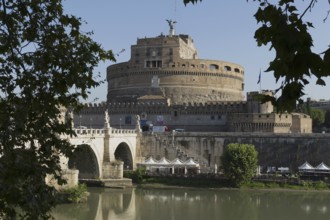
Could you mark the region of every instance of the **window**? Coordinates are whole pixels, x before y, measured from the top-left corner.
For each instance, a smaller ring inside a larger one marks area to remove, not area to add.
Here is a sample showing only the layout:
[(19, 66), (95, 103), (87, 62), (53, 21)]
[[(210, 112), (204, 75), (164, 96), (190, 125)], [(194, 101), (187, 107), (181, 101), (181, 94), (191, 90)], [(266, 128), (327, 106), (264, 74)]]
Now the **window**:
[(237, 73), (240, 73), (240, 70), (237, 68), (236, 68), (233, 70)]
[(162, 67), (162, 61), (160, 60), (149, 60), (145, 61), (145, 67), (148, 68), (153, 68)]
[(219, 66), (215, 64), (210, 64), (209, 69), (214, 70), (219, 70)]
[(224, 67), (225, 71), (231, 71), (231, 67), (230, 66), (226, 66)]

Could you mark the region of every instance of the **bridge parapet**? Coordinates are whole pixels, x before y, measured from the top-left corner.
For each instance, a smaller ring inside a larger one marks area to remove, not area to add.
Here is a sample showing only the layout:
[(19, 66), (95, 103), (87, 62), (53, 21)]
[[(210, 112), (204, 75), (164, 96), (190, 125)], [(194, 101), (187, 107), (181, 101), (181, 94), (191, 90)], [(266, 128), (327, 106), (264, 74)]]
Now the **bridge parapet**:
[(118, 129), (112, 128), (111, 130), (111, 134), (135, 134), (137, 133), (135, 129)]
[[(107, 133), (106, 130), (107, 129), (91, 129), (85, 128), (87, 129), (74, 129), (75, 133), (81, 136), (84, 135), (88, 136), (91, 135), (103, 135)], [(110, 130), (110, 134), (135, 134), (137, 133), (135, 129), (121, 129), (111, 128)]]
[(73, 130), (77, 133), (75, 134), (82, 135), (104, 135), (105, 133), (105, 129), (75, 129)]

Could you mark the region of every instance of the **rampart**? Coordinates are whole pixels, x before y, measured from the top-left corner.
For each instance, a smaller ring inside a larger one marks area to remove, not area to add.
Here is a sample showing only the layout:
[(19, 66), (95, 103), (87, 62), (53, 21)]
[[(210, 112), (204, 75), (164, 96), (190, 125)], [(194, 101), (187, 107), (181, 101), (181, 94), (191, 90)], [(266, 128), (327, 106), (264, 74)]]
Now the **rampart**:
[(269, 166), (282, 167), (287, 167), (296, 172), (298, 167), (306, 161), (315, 166), (322, 162), (330, 165), (330, 134), (282, 134), (260, 133), (236, 133), (224, 132), (220, 133), (204, 132), (178, 132), (173, 135), (172, 133), (162, 134), (144, 134), (141, 138), (141, 152), (143, 157), (153, 156), (158, 159), (164, 156), (170, 159), (186, 157), (187, 158), (191, 157), (200, 162), (204, 168), (211, 170), (216, 166), (221, 165), (221, 156), (226, 145), (230, 143), (236, 143), (253, 144), (258, 152), (259, 163), (264, 169)]

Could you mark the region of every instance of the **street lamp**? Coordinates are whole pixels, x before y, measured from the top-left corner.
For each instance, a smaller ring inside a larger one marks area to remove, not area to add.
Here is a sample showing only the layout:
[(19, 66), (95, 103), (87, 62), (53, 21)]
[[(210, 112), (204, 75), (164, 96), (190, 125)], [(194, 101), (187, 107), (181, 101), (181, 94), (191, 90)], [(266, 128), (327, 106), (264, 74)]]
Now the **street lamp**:
[(120, 117), (120, 130), (121, 128), (121, 121), (122, 119)]

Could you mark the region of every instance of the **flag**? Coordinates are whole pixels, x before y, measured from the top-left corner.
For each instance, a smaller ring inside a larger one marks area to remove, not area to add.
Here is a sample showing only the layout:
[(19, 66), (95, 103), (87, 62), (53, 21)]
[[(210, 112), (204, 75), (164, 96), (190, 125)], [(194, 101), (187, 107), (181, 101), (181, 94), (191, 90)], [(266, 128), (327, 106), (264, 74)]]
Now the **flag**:
[(259, 84), (261, 81), (261, 72), (260, 70), (258, 80), (257, 84)]

